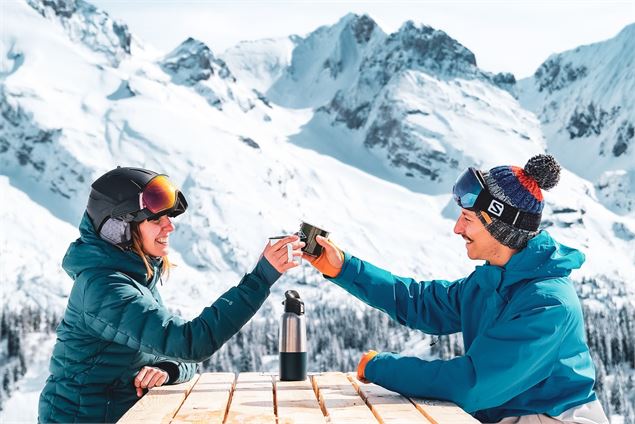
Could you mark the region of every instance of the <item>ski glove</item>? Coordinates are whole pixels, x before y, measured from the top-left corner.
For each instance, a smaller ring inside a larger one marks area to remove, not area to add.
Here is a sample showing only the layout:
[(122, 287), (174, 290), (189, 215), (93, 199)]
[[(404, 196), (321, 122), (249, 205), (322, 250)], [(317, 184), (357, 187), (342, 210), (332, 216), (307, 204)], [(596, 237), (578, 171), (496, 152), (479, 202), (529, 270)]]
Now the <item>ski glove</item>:
[(379, 353), (373, 350), (368, 350), (370, 351), (365, 352), (361, 358), (357, 367), (357, 379), (364, 383), (369, 383), (370, 381), (366, 379), (364, 374), (366, 365)]
[(341, 271), (344, 259), (344, 253), (330, 240), (318, 236), (318, 244), (322, 245), (323, 249), (321, 254), (317, 259), (311, 260), (309, 257), (305, 256), (317, 270), (326, 276), (332, 278), (336, 277)]

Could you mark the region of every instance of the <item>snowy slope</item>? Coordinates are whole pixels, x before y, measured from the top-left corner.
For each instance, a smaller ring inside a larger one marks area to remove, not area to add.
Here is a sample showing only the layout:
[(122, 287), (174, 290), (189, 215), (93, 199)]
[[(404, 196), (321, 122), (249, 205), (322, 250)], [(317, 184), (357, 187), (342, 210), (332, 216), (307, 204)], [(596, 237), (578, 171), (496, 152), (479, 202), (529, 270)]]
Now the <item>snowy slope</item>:
[(539, 68), (533, 76), (519, 82), (519, 98), (522, 105), (535, 113), (541, 121), (550, 151), (554, 152), (566, 167), (594, 183), (598, 191), (598, 199), (617, 213), (634, 215), (635, 209), (635, 100), (632, 94), (635, 90), (635, 30), (635, 23), (624, 28), (615, 38), (550, 56)]
[(265, 93), (282, 75), (290, 64), (293, 50), (302, 38), (296, 35), (277, 39), (267, 39), (242, 42), (222, 53), (221, 57), (232, 71), (243, 84), (256, 90), (261, 93)]
[(69, 243), (79, 235), (78, 230), (71, 225), (58, 219), (46, 208), (34, 202), (22, 191), (10, 185), (7, 176), (0, 174), (0, 189), (6, 206), (0, 212), (0, 243), (2, 254), (2, 305), (14, 309), (19, 310), (26, 306), (44, 309), (59, 310), (66, 305), (66, 298), (72, 285), (61, 267), (62, 256), (54, 256), (66, 250)]
[[(522, 166), (529, 156), (545, 150), (545, 141), (536, 118), (518, 105), (505, 81), (479, 71), (471, 54), (440, 31), (406, 24), (398, 33), (386, 36), (370, 18), (347, 15), (334, 26), (321, 28), (304, 38), (243, 44), (218, 57), (205, 44), (190, 38), (170, 52), (155, 52), (133, 38), (131, 51), (122, 50), (109, 33), (114, 24), (87, 27), (94, 37), (76, 37), (69, 22), (112, 22), (81, 1), (57, 1), (55, 10), (50, 2), (11, 2), (2, 6), (7, 14), (0, 52), (6, 58), (0, 70), (0, 190), (9, 203), (0, 213), (2, 306), (17, 310), (31, 306), (61, 314), (71, 282), (58, 266), (67, 246), (75, 238), (92, 180), (115, 165), (142, 166), (168, 173), (186, 194), (191, 208), (175, 221), (177, 230), (171, 238), (172, 258), (178, 265), (162, 289), (167, 304), (186, 317), (193, 317), (254, 265), (268, 236), (295, 231), (301, 219), (325, 227), (342, 248), (402, 276), (455, 279), (467, 274), (475, 265), (465, 257), (463, 241), (451, 232), (458, 210), (448, 195), (453, 179), (467, 165), (486, 168), (506, 162)], [(543, 224), (559, 239), (586, 252), (587, 264), (573, 278), (598, 280), (599, 288), (584, 295), (600, 309), (635, 300), (634, 288), (624, 283), (635, 273), (635, 219), (616, 213), (597, 201), (594, 185), (576, 173), (565, 171), (560, 185), (548, 195)], [(274, 285), (269, 312), (278, 313), (283, 290), (298, 286), (308, 304), (322, 302), (355, 303), (305, 264)], [(333, 101), (344, 96), (347, 109), (368, 102), (359, 127), (342, 118), (344, 107), (335, 107)], [(421, 50), (418, 43), (437, 46), (452, 58), (438, 65), (439, 51)], [(38, 384), (25, 383), (18, 395), (33, 399)], [(46, 361), (31, 354), (31, 367), (40, 367)], [(30, 370), (29, 381), (47, 374)]]
[(369, 16), (348, 14), (332, 26), (324, 26), (317, 29), (299, 42), (293, 51), (291, 62), (283, 74), (267, 91), (267, 96), (280, 105), (293, 108), (318, 107), (330, 101), (338, 90), (350, 86), (357, 77), (360, 64), (375, 47), (385, 39), (386, 35)]

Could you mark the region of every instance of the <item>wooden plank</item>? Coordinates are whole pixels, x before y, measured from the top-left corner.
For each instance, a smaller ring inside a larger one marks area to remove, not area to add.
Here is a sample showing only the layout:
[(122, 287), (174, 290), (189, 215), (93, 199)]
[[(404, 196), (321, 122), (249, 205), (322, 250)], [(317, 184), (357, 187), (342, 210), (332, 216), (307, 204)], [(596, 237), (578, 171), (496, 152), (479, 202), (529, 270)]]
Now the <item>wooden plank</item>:
[(301, 381), (281, 381), (276, 377), (275, 387), (276, 409), (279, 424), (292, 424), (299, 423), (303, 424), (322, 423), (326, 423), (326, 418), (321, 409), (311, 383), (309, 379)]
[(425, 423), (429, 424), (430, 422), (414, 405), (409, 399), (375, 384), (364, 384), (359, 381), (353, 373), (347, 374), (360, 395), (366, 402), (377, 419), (382, 423), (388, 424), (395, 423)]
[(451, 402), (436, 400), (432, 400), (417, 398), (412, 398), (411, 400), (420, 411), (434, 424), (443, 424), (447, 423), (454, 424), (478, 424), (478, 421), (455, 404)]
[(123, 424), (144, 422), (161, 423), (169, 423), (179, 409), (191, 389), (195, 384), (199, 377), (198, 373), (189, 382), (173, 385), (167, 385), (153, 388), (145, 395), (130, 409), (122, 416), (118, 422)]
[(273, 378), (271, 374), (255, 373), (240, 373), (236, 382), (226, 419), (226, 423), (243, 423), (247, 424), (258, 423), (276, 423), (276, 418), (274, 408)]
[(343, 372), (327, 372), (312, 377), (314, 387), (317, 393), (320, 404), (332, 423), (361, 424), (376, 423), (377, 421), (375, 417), (365, 402), (359, 395), (352, 383)]
[(224, 419), (227, 408), (234, 385), (235, 377), (235, 373), (204, 373), (200, 377), (196, 384), (192, 389), (172, 421), (171, 424), (176, 424), (193, 423), (200, 424), (209, 423), (222, 424)]

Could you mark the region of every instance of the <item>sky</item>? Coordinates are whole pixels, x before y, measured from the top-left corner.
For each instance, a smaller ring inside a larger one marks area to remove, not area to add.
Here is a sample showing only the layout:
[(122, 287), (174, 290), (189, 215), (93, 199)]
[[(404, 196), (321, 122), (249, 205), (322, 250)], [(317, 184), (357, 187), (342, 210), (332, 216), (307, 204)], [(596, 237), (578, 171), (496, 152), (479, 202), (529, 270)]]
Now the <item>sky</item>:
[(407, 20), (441, 29), (470, 49), (476, 55), (477, 63), (484, 70), (494, 72), (512, 72), (519, 79), (531, 75), (549, 55), (613, 37), (625, 26), (635, 21), (635, 0), (584, 1), (556, 0), (437, 1), (248, 1), (244, 0), (224, 1), (198, 0), (88, 0), (126, 23), (134, 34), (161, 50), (170, 51), (189, 36), (205, 41), (215, 53), (219, 53), (241, 41), (286, 36), (293, 34), (305, 35), (322, 25), (332, 25), (347, 13), (369, 14), (387, 34), (396, 31)]

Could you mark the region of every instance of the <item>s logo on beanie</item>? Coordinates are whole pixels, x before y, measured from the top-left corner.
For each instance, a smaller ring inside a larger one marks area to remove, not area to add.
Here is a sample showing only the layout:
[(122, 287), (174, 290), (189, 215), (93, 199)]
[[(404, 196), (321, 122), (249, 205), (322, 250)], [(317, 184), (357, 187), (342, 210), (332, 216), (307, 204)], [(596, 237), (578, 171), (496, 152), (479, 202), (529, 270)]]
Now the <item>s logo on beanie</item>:
[(488, 207), (488, 212), (489, 212), (496, 216), (500, 217), (504, 210), (504, 206), (501, 202), (494, 200), (493, 199)]

